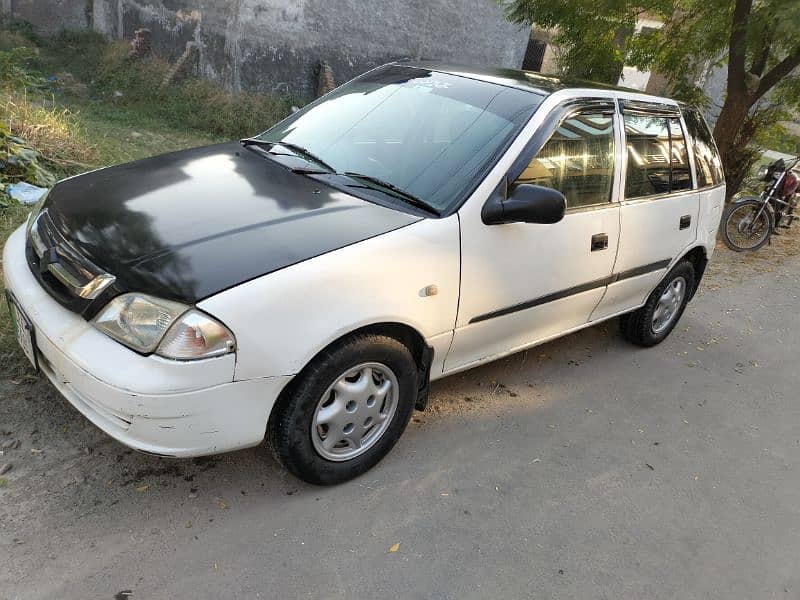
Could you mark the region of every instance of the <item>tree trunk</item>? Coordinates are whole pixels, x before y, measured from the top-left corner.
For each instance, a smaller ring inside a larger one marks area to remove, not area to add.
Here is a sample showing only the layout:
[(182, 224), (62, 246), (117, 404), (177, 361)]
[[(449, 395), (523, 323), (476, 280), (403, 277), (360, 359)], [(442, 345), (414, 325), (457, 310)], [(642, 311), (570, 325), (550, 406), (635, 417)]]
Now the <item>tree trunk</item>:
[(723, 166), (726, 172), (727, 194), (727, 199), (731, 198), (738, 190), (735, 182), (728, 179), (727, 174), (729, 170), (733, 171), (733, 163), (736, 159), (736, 141), (741, 127), (753, 103), (751, 97), (745, 92), (739, 91), (729, 90), (714, 129), (714, 137), (719, 150)]

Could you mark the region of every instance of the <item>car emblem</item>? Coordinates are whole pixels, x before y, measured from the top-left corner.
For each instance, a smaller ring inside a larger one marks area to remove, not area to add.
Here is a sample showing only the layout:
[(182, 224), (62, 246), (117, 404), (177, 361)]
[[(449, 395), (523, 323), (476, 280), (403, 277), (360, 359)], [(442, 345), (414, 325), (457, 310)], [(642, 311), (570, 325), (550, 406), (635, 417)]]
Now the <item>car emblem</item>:
[(41, 274), (48, 272), (65, 286), (75, 295), (88, 300), (92, 300), (96, 298), (109, 286), (116, 280), (115, 276), (101, 272), (88, 281), (81, 281), (61, 263), (61, 258), (58, 245), (44, 249), (39, 262), (39, 269)]

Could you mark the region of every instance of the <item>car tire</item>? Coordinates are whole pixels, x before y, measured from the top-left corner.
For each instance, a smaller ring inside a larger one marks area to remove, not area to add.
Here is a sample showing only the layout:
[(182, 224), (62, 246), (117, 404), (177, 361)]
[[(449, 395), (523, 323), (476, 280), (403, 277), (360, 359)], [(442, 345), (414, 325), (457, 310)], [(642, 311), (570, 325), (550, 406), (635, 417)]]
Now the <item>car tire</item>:
[(319, 485), (333, 485), (357, 477), (374, 466), (391, 450), (407, 426), (414, 408), (418, 386), (418, 369), (411, 352), (403, 343), (389, 336), (373, 334), (356, 334), (345, 338), (319, 355), (299, 374), (282, 395), (272, 413), (267, 433), (269, 443), (276, 457), (285, 468), (304, 481)]
[(629, 341), (642, 347), (650, 347), (660, 343), (669, 335), (679, 321), (692, 294), (695, 284), (695, 270), (693, 264), (686, 259), (677, 264), (657, 286), (640, 309), (624, 315), (620, 319), (621, 334)]

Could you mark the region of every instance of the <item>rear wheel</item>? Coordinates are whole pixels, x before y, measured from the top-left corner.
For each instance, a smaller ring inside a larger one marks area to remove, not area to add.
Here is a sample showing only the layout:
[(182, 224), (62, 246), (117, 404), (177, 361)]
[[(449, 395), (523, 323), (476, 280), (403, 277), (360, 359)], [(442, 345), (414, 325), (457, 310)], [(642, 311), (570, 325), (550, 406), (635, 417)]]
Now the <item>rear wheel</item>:
[(695, 272), (693, 264), (687, 260), (683, 260), (674, 267), (650, 295), (644, 306), (636, 311), (622, 316), (620, 320), (621, 331), (626, 339), (638, 345), (647, 347), (656, 345), (665, 339), (671, 333), (681, 316), (690, 297), (695, 284)]
[(413, 411), (417, 388), (417, 366), (409, 349), (396, 339), (383, 335), (365, 334), (347, 337), (332, 349), (324, 351), (298, 377), (276, 407), (271, 418), (268, 435), (273, 451), (282, 464), (295, 475), (308, 482), (323, 485), (336, 484), (360, 475), (372, 467), (390, 451), (404, 430)]
[(723, 214), (722, 225), (723, 241), (730, 249), (738, 252), (745, 251), (753, 251), (759, 249), (768, 241), (772, 228), (772, 215), (767, 207), (763, 207), (763, 203), (755, 199), (751, 199), (735, 203), (728, 206)]

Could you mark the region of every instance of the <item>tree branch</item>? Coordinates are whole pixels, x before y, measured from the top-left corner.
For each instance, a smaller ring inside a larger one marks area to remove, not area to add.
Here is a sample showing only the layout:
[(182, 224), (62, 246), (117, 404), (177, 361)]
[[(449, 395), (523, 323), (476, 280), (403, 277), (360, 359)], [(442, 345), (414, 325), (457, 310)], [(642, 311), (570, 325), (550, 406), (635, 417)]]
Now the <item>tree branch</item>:
[(790, 54), (772, 68), (761, 78), (757, 89), (755, 93), (755, 99), (759, 99), (800, 65), (800, 46), (798, 44)]
[(729, 45), (728, 78), (728, 89), (743, 88), (745, 80), (746, 39), (751, 9), (753, 0), (736, 0), (733, 12)]
[(764, 35), (761, 50), (757, 55), (750, 69), (750, 73), (759, 77), (762, 76), (768, 60), (771, 48), (772, 32), (770, 28), (766, 28)]

